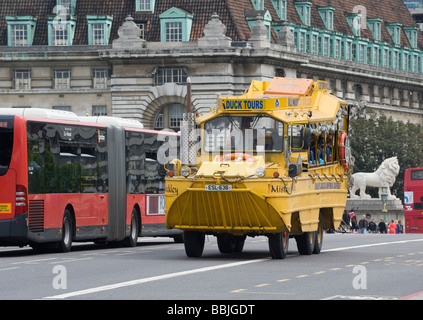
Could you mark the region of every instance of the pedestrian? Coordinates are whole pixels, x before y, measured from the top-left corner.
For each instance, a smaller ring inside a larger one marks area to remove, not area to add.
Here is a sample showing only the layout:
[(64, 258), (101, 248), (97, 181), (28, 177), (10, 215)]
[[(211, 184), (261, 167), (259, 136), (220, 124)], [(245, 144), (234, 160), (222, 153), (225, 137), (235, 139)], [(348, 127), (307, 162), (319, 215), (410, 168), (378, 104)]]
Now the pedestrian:
[(389, 230), (389, 234), (395, 234), (396, 232), (397, 226), (396, 228), (396, 224), (393, 219), (392, 221), (391, 219), (391, 224), (390, 222), (388, 226)]
[(366, 233), (366, 231), (368, 228), (369, 223), (368, 222), (365, 215), (363, 215), (361, 221), (360, 219), (359, 224), (358, 226), (360, 230), (361, 235), (362, 234)]
[(404, 229), (402, 224), (400, 219), (397, 224), (397, 231), (398, 235), (400, 233), (404, 233)]
[(352, 233), (356, 233), (358, 231), (358, 227), (357, 220), (355, 213), (353, 211), (349, 213), (349, 215), (351, 219), (350, 222), (351, 220), (351, 225)]
[(370, 233), (377, 233), (377, 226), (375, 222), (375, 219), (373, 218), (372, 217), (369, 223), (368, 229)]
[(383, 218), (381, 218), (379, 223), (378, 225), (378, 229), (380, 233), (387, 233), (386, 227), (386, 223), (385, 223)]

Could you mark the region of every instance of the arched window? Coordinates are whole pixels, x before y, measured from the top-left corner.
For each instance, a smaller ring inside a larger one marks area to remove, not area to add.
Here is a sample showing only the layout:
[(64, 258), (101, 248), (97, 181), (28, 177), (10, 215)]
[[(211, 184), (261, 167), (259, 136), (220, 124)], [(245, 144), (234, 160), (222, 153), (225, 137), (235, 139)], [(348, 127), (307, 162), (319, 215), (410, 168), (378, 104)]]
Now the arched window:
[(179, 132), (183, 114), (185, 110), (184, 105), (178, 103), (174, 103), (163, 107), (156, 115), (154, 121), (154, 129), (158, 130), (168, 128), (172, 129)]

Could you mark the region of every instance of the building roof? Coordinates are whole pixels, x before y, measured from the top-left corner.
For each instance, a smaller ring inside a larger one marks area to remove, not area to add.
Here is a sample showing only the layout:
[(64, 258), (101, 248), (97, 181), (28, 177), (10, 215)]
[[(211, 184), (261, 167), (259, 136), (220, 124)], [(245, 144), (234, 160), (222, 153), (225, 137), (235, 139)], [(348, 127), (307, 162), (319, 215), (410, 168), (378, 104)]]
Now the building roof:
[[(246, 12), (251, 12), (255, 10), (251, 0), (181, 0), (177, 1), (165, 0), (155, 0), (155, 6), (154, 13), (135, 13), (135, 0), (76, 0), (75, 16), (77, 20), (73, 45), (88, 45), (88, 36), (87, 15), (113, 15), (113, 22), (109, 44), (118, 37), (118, 29), (124, 22), (126, 16), (131, 15), (136, 22), (146, 22), (145, 39), (150, 42), (160, 42), (160, 22), (159, 15), (173, 7), (179, 8), (193, 15), (193, 23), (190, 40), (195, 41), (202, 37), (205, 24), (209, 21), (215, 11), (222, 22), (227, 28), (227, 36), (236, 41), (247, 41), (251, 36), (251, 31), (246, 20)], [(321, 29), (326, 29), (318, 11), (318, 7), (334, 7), (334, 31), (349, 35), (354, 35), (345, 15), (351, 13), (357, 5), (362, 5), (366, 10), (361, 14), (370, 18), (382, 18), (382, 41), (393, 44), (393, 41), (386, 27), (387, 23), (400, 23), (405, 27), (418, 27), (402, 0), (384, 0), (383, 5), (373, 0), (310, 0), (311, 5), (311, 26)], [(7, 46), (7, 27), (6, 16), (36, 16), (37, 20), (33, 45), (48, 45), (48, 17), (54, 17), (53, 9), (56, 5), (56, 0), (31, 1), (25, 0), (1, 0), (0, 5), (0, 46)], [(301, 19), (295, 7), (295, 0), (287, 0), (287, 21), (296, 24), (301, 24)], [(264, 13), (268, 10), (272, 17), (272, 21), (278, 23), (282, 22), (278, 16), (271, 0), (264, 0)], [(373, 40), (372, 32), (368, 28), (362, 30), (361, 36)], [(401, 45), (411, 47), (407, 37), (402, 29), (401, 40)], [(422, 34), (418, 31), (418, 47), (423, 49), (423, 41)], [(272, 35), (274, 42), (278, 38), (274, 29)]]

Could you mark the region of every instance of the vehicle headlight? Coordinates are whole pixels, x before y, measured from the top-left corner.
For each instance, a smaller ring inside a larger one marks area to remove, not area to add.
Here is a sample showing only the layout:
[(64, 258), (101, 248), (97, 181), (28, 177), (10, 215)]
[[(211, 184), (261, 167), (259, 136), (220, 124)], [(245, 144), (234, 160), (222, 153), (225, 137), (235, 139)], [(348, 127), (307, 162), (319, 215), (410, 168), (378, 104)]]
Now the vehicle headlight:
[(182, 176), (187, 177), (191, 174), (191, 172), (190, 168), (185, 166), (186, 167), (182, 167), (181, 172)]
[(265, 173), (265, 169), (260, 167), (261, 168), (257, 168), (256, 173), (257, 176), (260, 177), (264, 177), (266, 172)]

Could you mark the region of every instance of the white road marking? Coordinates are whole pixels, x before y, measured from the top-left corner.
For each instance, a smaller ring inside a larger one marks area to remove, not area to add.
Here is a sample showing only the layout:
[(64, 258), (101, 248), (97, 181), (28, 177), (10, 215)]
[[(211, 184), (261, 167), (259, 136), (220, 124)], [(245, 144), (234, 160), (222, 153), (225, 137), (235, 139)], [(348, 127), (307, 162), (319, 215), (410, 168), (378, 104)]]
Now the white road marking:
[[(46, 297), (43, 299), (63, 299), (110, 290), (137, 285), (144, 283), (156, 281), (204, 272), (214, 271), (215, 270), (240, 266), (243, 265), (272, 260), (269, 258), (264, 259), (257, 259), (225, 264), (214, 266), (206, 267), (179, 272), (167, 274), (145, 278), (139, 279), (108, 285), (96, 287), (88, 289), (71, 292), (53, 296)], [(346, 247), (323, 250), (321, 252), (329, 252), (349, 250), (353, 249), (395, 244), (402, 244), (412, 242), (421, 242), (423, 239), (417, 239), (413, 240), (409, 240), (386, 242)]]
[(46, 297), (43, 299), (62, 299), (84, 295), (89, 294), (97, 293), (102, 291), (106, 291), (140, 284), (155, 281), (167, 279), (192, 274), (211, 271), (227, 268), (235, 267), (248, 264), (262, 262), (271, 260), (269, 257), (264, 259), (260, 259), (250, 260), (239, 262), (231, 263), (208, 267), (206, 267), (179, 272), (167, 274), (145, 278), (103, 286), (82, 290), (67, 293), (53, 296)]

